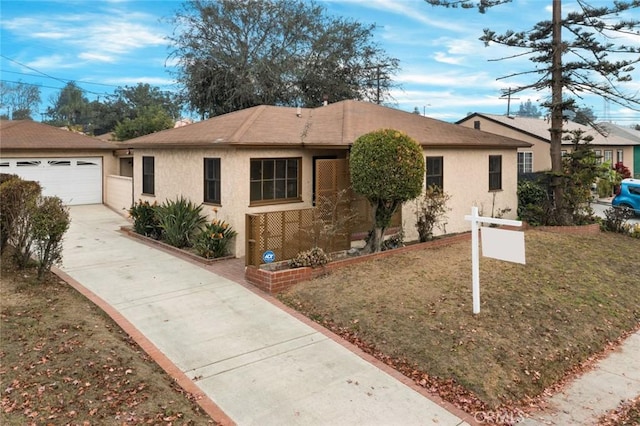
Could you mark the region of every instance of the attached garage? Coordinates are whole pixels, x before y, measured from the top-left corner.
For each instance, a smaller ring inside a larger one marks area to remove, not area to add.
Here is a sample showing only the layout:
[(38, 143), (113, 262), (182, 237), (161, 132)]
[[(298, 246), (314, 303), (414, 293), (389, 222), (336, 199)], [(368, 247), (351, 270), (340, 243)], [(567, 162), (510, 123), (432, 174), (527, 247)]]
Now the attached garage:
[(67, 205), (97, 204), (102, 203), (102, 190), (103, 186), (102, 175), (102, 158), (98, 157), (80, 158), (27, 158), (5, 159), (0, 162), (0, 172), (17, 175), (26, 180), (38, 181), (42, 187), (43, 195), (50, 196), (58, 196)]
[(18, 120), (14, 121), (0, 120), (0, 173), (15, 174), (24, 179), (38, 181), (43, 189), (43, 195), (60, 197), (66, 205), (99, 204), (105, 202), (107, 176), (118, 174), (118, 160), (115, 154), (119, 146), (113, 143), (102, 141), (86, 135), (28, 120)]

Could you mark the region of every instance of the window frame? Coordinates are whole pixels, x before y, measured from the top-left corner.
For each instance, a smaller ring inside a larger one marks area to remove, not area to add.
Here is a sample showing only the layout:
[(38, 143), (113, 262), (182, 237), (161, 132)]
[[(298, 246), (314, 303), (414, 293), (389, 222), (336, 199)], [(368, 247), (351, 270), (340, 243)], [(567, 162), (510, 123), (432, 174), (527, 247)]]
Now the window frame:
[[(489, 191), (502, 191), (502, 155), (489, 155), (488, 173), (489, 187)], [(497, 170), (495, 170), (496, 162), (497, 160)]]
[[(146, 195), (155, 195), (155, 156), (142, 156), (142, 193)], [(149, 161), (151, 166), (151, 170), (149, 170)]]
[(617, 149), (616, 152), (616, 163), (620, 163), (624, 164), (624, 150), (622, 149)]
[(598, 149), (594, 150), (594, 151), (596, 158), (597, 165), (598, 164), (602, 164), (604, 159), (602, 152), (602, 150)]
[(604, 150), (604, 162), (610, 162), (611, 165), (613, 165), (613, 150)]
[[(221, 205), (221, 159), (218, 157), (204, 157), (203, 162), (203, 203), (208, 204)], [(214, 196), (209, 198), (210, 193), (210, 189), (213, 184), (213, 190)], [(207, 172), (213, 170), (212, 174)], [(208, 176), (213, 175), (212, 178)]]
[[(521, 152), (517, 152), (517, 160), (518, 174), (524, 174), (533, 172), (533, 151), (523, 151)], [(529, 157), (528, 165), (527, 162), (527, 157)], [(523, 158), (521, 162), (521, 154)]]
[[(260, 157), (258, 158), (250, 158), (249, 197), (250, 206), (291, 203), (302, 201), (301, 193), (302, 189), (302, 157), (284, 157), (270, 158)], [(261, 175), (260, 179), (256, 179), (254, 175), (254, 166), (257, 161), (261, 162), (259, 168)], [(289, 185), (295, 181), (295, 196), (287, 196), (290, 190)], [(295, 177), (289, 175), (290, 171), (291, 162), (295, 162), (296, 173)], [(259, 182), (260, 188), (260, 198), (254, 198), (254, 189)], [(264, 198), (266, 192), (272, 192), (273, 198)], [(278, 191), (284, 191), (284, 197), (277, 197)], [(284, 170), (279, 170), (278, 167), (283, 165), (284, 160)], [(271, 171), (270, 176), (266, 176), (265, 173)]]
[[(444, 187), (444, 156), (426, 156), (425, 161), (426, 172), (426, 176), (425, 183), (427, 189), (432, 185), (434, 185), (443, 191)], [(439, 168), (439, 173), (431, 174), (430, 173), (429, 161), (434, 161), (438, 164)]]

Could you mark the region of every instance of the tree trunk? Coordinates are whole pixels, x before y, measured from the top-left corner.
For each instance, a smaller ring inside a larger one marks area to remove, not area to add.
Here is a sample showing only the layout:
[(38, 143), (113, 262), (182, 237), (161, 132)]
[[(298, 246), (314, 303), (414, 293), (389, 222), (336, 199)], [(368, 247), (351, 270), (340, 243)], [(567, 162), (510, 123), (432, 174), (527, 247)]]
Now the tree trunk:
[(372, 214), (373, 227), (369, 233), (367, 242), (363, 250), (366, 253), (372, 253), (381, 251), (382, 243), (386, 227), (384, 228), (378, 226), (378, 220), (377, 220), (379, 212), (379, 200), (374, 202), (370, 202), (372, 209), (371, 216)]
[(564, 192), (562, 186), (562, 158), (561, 151), (563, 120), (563, 82), (562, 61), (563, 49), (561, 31), (562, 31), (561, 18), (561, 0), (553, 0), (552, 32), (552, 47), (553, 51), (552, 70), (552, 96), (551, 115), (550, 146), (551, 166), (552, 178), (551, 183), (554, 195), (555, 214), (559, 225), (567, 223), (566, 216), (564, 198)]

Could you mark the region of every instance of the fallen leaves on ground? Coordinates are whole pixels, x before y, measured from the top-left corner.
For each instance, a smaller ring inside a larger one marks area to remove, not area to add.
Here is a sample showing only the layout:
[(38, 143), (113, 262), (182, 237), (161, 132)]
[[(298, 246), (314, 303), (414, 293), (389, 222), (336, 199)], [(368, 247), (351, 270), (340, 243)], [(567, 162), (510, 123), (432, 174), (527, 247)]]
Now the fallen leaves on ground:
[(34, 270), (13, 270), (9, 262), (3, 257), (0, 293), (1, 298), (0, 391), (0, 425), (41, 425), (66, 424), (83, 425), (106, 424), (134, 425), (151, 424), (177, 425), (214, 424), (213, 420), (195, 403), (195, 399), (176, 384), (137, 344), (100, 310), (64, 282), (51, 274), (44, 283), (36, 283)]

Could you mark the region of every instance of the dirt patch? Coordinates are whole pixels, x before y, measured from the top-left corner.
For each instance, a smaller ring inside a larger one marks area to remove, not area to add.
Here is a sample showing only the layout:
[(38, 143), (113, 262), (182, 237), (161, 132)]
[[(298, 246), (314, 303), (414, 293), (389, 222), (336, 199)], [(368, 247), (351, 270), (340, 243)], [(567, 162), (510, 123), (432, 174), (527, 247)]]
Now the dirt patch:
[(513, 264), (485, 258), (481, 259), (481, 314), (472, 314), (470, 242), (400, 254), (338, 270), (330, 275), (301, 284), (281, 296), (284, 302), (337, 332), (454, 404), (470, 412), (504, 406), (524, 407), (586, 362), (638, 326), (640, 321), (640, 240), (609, 233), (594, 235), (562, 235), (532, 230), (526, 232), (527, 265)]
[(49, 424), (149, 424), (198, 425), (215, 423), (197, 404), (192, 396), (186, 393), (109, 318), (99, 309), (51, 273), (43, 283), (36, 283), (34, 270), (15, 270), (5, 256), (2, 260), (2, 274), (0, 282), (1, 317), (0, 384), (2, 395), (0, 423), (4, 425)]

